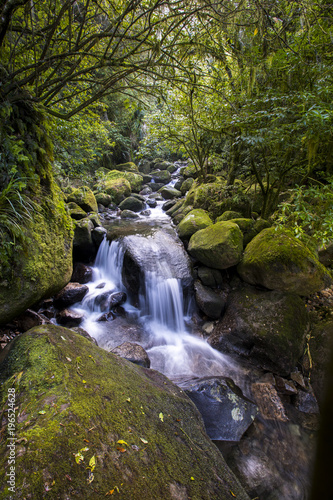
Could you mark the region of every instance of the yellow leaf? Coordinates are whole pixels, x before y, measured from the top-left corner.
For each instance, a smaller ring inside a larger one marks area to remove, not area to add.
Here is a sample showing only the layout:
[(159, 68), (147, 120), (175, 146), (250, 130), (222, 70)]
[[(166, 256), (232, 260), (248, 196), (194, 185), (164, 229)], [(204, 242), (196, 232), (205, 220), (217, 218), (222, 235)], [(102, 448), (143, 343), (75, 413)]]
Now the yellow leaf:
[(89, 466), (91, 470), (91, 472), (93, 471), (96, 465), (96, 460), (94, 455), (90, 460), (89, 462)]
[(82, 380), (82, 384), (83, 382), (84, 384), (88, 382), (84, 381), (86, 380)]
[(128, 444), (123, 440), (118, 440), (117, 442), (118, 444), (122, 444), (128, 446)]
[(254, 32), (254, 36), (256, 36), (258, 32), (258, 28), (256, 28)]
[(193, 481), (195, 480), (194, 477), (189, 478)]
[(230, 490), (229, 490), (232, 496), (235, 497), (237, 496)]
[(145, 444), (148, 444), (148, 441), (146, 439), (142, 438), (139, 439)]
[(164, 422), (164, 418), (163, 413), (161, 413), (160, 412), (159, 417), (162, 422)]

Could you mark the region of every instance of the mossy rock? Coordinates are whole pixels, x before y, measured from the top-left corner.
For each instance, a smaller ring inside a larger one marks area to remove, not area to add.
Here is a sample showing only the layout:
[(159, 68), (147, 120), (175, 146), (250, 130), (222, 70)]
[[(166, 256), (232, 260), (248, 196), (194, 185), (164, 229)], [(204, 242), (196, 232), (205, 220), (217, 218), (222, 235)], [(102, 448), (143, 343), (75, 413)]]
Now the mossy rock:
[(194, 181), (194, 179), (193, 178), (189, 178), (185, 180), (184, 181), (180, 186), (180, 190), (183, 195), (185, 195), (187, 191), (189, 191), (193, 185)]
[(96, 253), (96, 249), (92, 237), (92, 232), (95, 227), (93, 223), (88, 217), (77, 222), (75, 228), (73, 246), (73, 254), (76, 261), (80, 261), (87, 262), (94, 257)]
[(155, 170), (151, 172), (151, 175), (155, 183), (160, 183), (164, 185), (167, 184), (171, 181), (171, 175), (169, 171), (165, 170)]
[(96, 193), (95, 196), (97, 203), (104, 206), (104, 207), (108, 207), (112, 201), (112, 198), (110, 194), (99, 192), (100, 193)]
[(90, 188), (86, 186), (83, 186), (73, 190), (67, 198), (66, 203), (73, 202), (80, 206), (85, 212), (97, 212), (98, 210), (97, 202), (94, 194)]
[(180, 198), (182, 195), (182, 193), (178, 190), (174, 188), (166, 186), (164, 186), (157, 192), (160, 193), (163, 198), (163, 199), (167, 200), (176, 198)]
[(237, 224), (227, 221), (214, 224), (204, 229), (197, 231), (190, 239), (188, 250), (191, 255), (203, 264), (209, 267), (217, 269), (225, 269), (237, 265), (241, 258), (243, 247), (243, 235)]
[[(240, 500), (250, 500), (214, 445), (208, 438), (198, 411), (183, 391), (158, 372), (141, 367), (105, 351), (71, 330), (53, 325), (35, 327), (18, 338), (0, 354), (1, 399), (4, 406), (8, 401), (8, 389), (15, 387), (16, 426), (15, 432), (19, 439), (16, 444), (16, 456), (15, 499), (33, 498), (38, 500), (47, 496), (53, 499), (68, 498), (92, 499), (103, 498), (112, 491), (121, 499), (142, 500), (165, 500), (185, 498), (230, 500), (235, 497)], [(9, 472), (9, 451), (7, 436), (2, 440), (0, 459), (2, 479), (0, 489), (0, 499), (8, 498), (8, 485), (4, 475)], [(7, 413), (4, 413), (5, 429), (9, 430)]]
[(240, 218), (242, 217), (242, 214), (238, 212), (234, 211), (225, 211), (223, 214), (216, 218), (215, 222), (227, 221), (230, 220)]
[(260, 285), (272, 290), (277, 290), (295, 293), (299, 295), (306, 296), (321, 290), (332, 283), (332, 278), (328, 270), (321, 264), (313, 253), (302, 243), (289, 232), (272, 228), (268, 228), (260, 232), (246, 247), (242, 261), (238, 266), (237, 270), (242, 279), (249, 284)]
[(113, 202), (119, 204), (124, 198), (129, 196), (131, 192), (131, 186), (128, 180), (123, 177), (119, 177), (115, 178), (108, 179), (105, 183), (104, 188), (107, 194), (111, 196)]
[(242, 232), (243, 236), (243, 245), (244, 247), (256, 236), (257, 232), (255, 229), (255, 222), (253, 219), (243, 218), (234, 218), (236, 219), (231, 219), (230, 222), (236, 223)]
[(223, 352), (230, 352), (251, 361), (265, 369), (284, 376), (288, 375), (294, 370), (304, 351), (305, 339), (309, 322), (309, 317), (303, 300), (298, 295), (276, 291), (263, 291), (249, 285), (244, 284), (241, 288), (233, 290), (228, 296), (226, 312), (209, 339), (209, 343), (214, 347)]
[(192, 164), (193, 165), (188, 165), (188, 166), (181, 169), (181, 173), (185, 179), (186, 179), (190, 178), (195, 179), (198, 177), (199, 173), (194, 165)]
[[(139, 173), (124, 171), (125, 172), (120, 172), (116, 170), (111, 170), (107, 175), (104, 181), (105, 183), (106, 188), (108, 188), (109, 182), (114, 180), (117, 179), (122, 179), (120, 178), (126, 179), (129, 183), (132, 191), (137, 192), (139, 192), (141, 189), (143, 181), (142, 175), (138, 174)], [(108, 189), (106, 189), (106, 192), (108, 192)]]
[(73, 233), (73, 222), (66, 208), (59, 187), (54, 183), (51, 172), (48, 175), (49, 187), (42, 192), (40, 186), (36, 186), (36, 196), (38, 196), (38, 204), (32, 212), (30, 218), (25, 219), (21, 226), (24, 237), (19, 244), (13, 246), (13, 252), (8, 261), (2, 258), (0, 262), (0, 324), (5, 324), (23, 312), (28, 308), (43, 298), (52, 296), (64, 287), (70, 280), (73, 268), (72, 259)]
[(129, 210), (135, 212), (139, 212), (143, 210), (144, 206), (144, 202), (143, 202), (139, 199), (133, 196), (131, 196), (126, 198), (119, 204), (119, 208), (122, 210)]
[(67, 204), (67, 207), (69, 211), (71, 217), (75, 220), (80, 220), (88, 216), (87, 215), (87, 214), (80, 206), (73, 202), (71, 202)]
[(128, 163), (120, 164), (117, 165), (113, 168), (116, 170), (123, 172), (132, 172), (137, 173), (139, 170), (135, 163), (131, 162), (126, 162)]
[(177, 229), (180, 238), (185, 240), (189, 240), (191, 236), (199, 230), (207, 227), (212, 225), (213, 223), (209, 216), (207, 211), (200, 209), (194, 209), (189, 212), (182, 220), (178, 226)]

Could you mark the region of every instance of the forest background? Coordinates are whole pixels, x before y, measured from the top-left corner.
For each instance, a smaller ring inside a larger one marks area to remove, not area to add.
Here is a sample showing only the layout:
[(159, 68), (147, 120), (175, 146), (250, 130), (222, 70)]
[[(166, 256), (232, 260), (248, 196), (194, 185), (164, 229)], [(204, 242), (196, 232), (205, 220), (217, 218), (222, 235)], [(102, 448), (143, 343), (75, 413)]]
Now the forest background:
[(34, 209), (34, 188), (46, 176), (42, 167), (52, 158), (53, 175), (62, 187), (77, 182), (88, 182), (107, 157), (114, 165), (130, 160), (138, 163), (146, 158), (189, 159), (200, 182), (208, 182), (212, 174), (220, 175), (231, 189), (244, 194), (258, 189), (262, 195), (260, 215), (288, 227), (300, 238), (312, 237), (317, 245), (327, 244), (332, 238), (333, 222), (332, 134), (333, 112), (332, 48), (332, 4), (325, 1), (270, 1), (138, 0), (0, 0), (0, 228), (3, 244), (1, 252), (4, 262), (20, 239), (22, 222)]

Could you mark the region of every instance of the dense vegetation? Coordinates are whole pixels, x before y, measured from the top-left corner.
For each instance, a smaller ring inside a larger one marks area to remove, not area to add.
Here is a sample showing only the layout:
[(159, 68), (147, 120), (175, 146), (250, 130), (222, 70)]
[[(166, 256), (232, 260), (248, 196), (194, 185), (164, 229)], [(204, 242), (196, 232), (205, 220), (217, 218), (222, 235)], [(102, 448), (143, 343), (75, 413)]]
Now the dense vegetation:
[(191, 159), (200, 182), (206, 182), (211, 174), (220, 174), (230, 186), (239, 178), (245, 193), (257, 188), (262, 192), (261, 217), (274, 216), (277, 222), (291, 226), (298, 236), (309, 233), (320, 243), (327, 243), (332, 237), (331, 209), (332, 187), (332, 5), (325, 1), (223, 1), (193, 0), (189, 1), (85, 0), (3, 0), (0, 4), (0, 107), (1, 125), (0, 188), (1, 232), (8, 246), (19, 237), (21, 221), (33, 210), (31, 192), (37, 176), (45, 175), (36, 165), (51, 159), (54, 173), (62, 183), (71, 182), (74, 177), (89, 178), (102, 163), (103, 155), (108, 154), (114, 164), (129, 160), (160, 156), (167, 158), (181, 157)]

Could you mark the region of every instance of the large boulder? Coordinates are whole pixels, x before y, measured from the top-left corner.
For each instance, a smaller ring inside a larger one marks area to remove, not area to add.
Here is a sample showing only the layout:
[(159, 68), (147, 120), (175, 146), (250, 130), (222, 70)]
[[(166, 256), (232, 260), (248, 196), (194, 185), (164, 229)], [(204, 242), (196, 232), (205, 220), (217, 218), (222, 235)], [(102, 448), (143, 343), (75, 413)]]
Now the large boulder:
[[(108, 173), (102, 181), (102, 185), (104, 185), (106, 189), (104, 190), (109, 194), (113, 194), (109, 192), (109, 188), (110, 184), (117, 179), (126, 179), (130, 185), (131, 190), (138, 193), (141, 189), (143, 181), (142, 175), (138, 173), (125, 171), (121, 172), (113, 170)], [(115, 201), (117, 200), (112, 200)]]
[(54, 298), (54, 305), (59, 309), (68, 307), (78, 302), (81, 302), (86, 294), (87, 294), (89, 289), (88, 286), (79, 283), (71, 282), (66, 285)]
[(330, 285), (332, 281), (331, 275), (325, 267), (321, 264), (313, 253), (301, 242), (289, 233), (289, 232), (272, 228), (267, 228), (260, 232), (247, 246), (244, 253), (242, 261), (238, 266), (237, 270), (242, 279), (248, 283), (255, 285), (260, 285), (269, 289), (290, 292), (306, 296), (316, 292)]
[(116, 165), (114, 169), (122, 172), (138, 172), (139, 170), (135, 163), (131, 162), (127, 162), (125, 163)]
[(211, 268), (220, 269), (225, 269), (238, 264), (241, 258), (243, 247), (243, 235), (237, 224), (227, 221), (214, 224), (204, 229), (197, 231), (190, 239), (188, 250), (190, 254), (200, 262)]
[[(184, 392), (159, 373), (133, 364), (98, 347), (83, 337), (68, 329), (52, 325), (37, 327), (19, 337), (0, 354), (0, 381), (2, 404), (7, 406), (13, 402), (13, 384), (15, 384), (15, 399), (14, 406), (16, 410), (15, 433), (20, 438), (15, 444), (15, 499), (68, 498), (92, 499), (103, 498), (114, 493), (124, 499), (171, 500), (194, 498), (208, 500), (212, 498), (250, 500), (227, 466), (222, 456), (205, 432), (200, 414)], [(5, 474), (10, 474), (11, 441), (3, 439), (0, 445), (0, 462), (3, 478), (0, 487), (0, 499), (9, 498), (11, 492)], [(2, 423), (8, 430), (11, 416), (4, 411)]]
[(200, 209), (194, 209), (189, 212), (182, 220), (179, 224), (177, 228), (178, 233), (180, 238), (185, 240), (189, 240), (192, 235), (198, 231), (212, 225), (213, 223), (209, 216), (208, 212), (204, 210)]
[(133, 196), (131, 196), (126, 198), (119, 204), (119, 208), (122, 210), (130, 210), (134, 212), (139, 212), (144, 209), (144, 207), (145, 203)]
[(141, 366), (145, 368), (150, 368), (150, 360), (148, 355), (141, 345), (131, 342), (124, 342), (124, 343), (114, 348), (111, 352), (123, 358), (124, 358), (133, 363)]
[(162, 185), (167, 184), (171, 181), (171, 175), (169, 171), (165, 170), (155, 170), (151, 172), (151, 175), (155, 183), (161, 183)]
[(87, 213), (76, 203), (75, 202), (71, 202), (67, 204), (67, 208), (68, 208), (70, 215), (74, 220), (80, 220), (86, 217), (87, 217)]
[(105, 192), (111, 196), (113, 202), (117, 204), (121, 202), (124, 198), (129, 196), (131, 192), (131, 186), (128, 180), (123, 177), (118, 177), (114, 178), (107, 178), (104, 185)]
[(162, 195), (163, 199), (167, 200), (176, 198), (180, 198), (182, 194), (181, 193), (181, 192), (174, 188), (165, 186), (159, 190), (159, 193)]
[(231, 352), (250, 360), (265, 369), (283, 375), (287, 375), (292, 371), (303, 352), (305, 336), (306, 336), (309, 319), (303, 300), (297, 295), (275, 291), (267, 291), (259, 290), (254, 287), (245, 284), (240, 289), (236, 288), (228, 296), (226, 312), (209, 339), (209, 343), (214, 347), (224, 352)]
[(98, 212), (98, 207), (97, 202), (94, 194), (90, 188), (86, 186), (82, 186), (71, 191), (67, 198), (67, 203), (73, 202), (80, 206), (85, 212)]
[(85, 262), (87, 262), (95, 256), (96, 252), (96, 248), (92, 238), (92, 232), (94, 228), (93, 222), (87, 218), (77, 221), (75, 228), (73, 247), (73, 253), (75, 260), (79, 260)]

